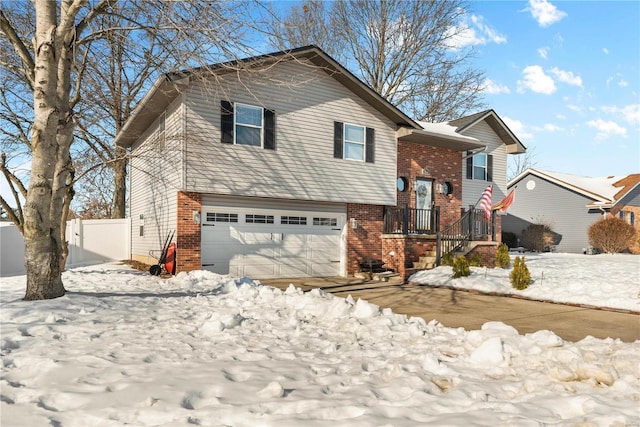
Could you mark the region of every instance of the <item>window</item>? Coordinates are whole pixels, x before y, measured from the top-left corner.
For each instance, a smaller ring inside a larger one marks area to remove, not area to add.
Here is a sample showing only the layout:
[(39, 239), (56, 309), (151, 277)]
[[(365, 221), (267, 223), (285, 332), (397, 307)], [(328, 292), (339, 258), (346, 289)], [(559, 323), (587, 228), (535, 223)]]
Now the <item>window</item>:
[(365, 144), (365, 128), (361, 126), (346, 124), (344, 124), (344, 158), (347, 159), (363, 161), (364, 160)]
[(272, 215), (247, 214), (245, 217), (245, 223), (266, 224), (274, 224), (274, 216)]
[(275, 150), (276, 146), (275, 135), (275, 113), (265, 108), (221, 100), (221, 143), (254, 146)]
[(485, 153), (480, 153), (473, 155), (468, 151), (467, 164), (467, 171), (466, 175), (467, 179), (488, 181), (492, 181), (493, 160), (493, 156)]
[(337, 225), (337, 218), (323, 217), (314, 217), (313, 220), (313, 225), (316, 226), (327, 226), (336, 227)]
[(235, 143), (241, 145), (262, 146), (263, 116), (263, 110), (261, 107), (257, 107), (235, 103)]
[(375, 152), (375, 133), (373, 128), (339, 122), (334, 122), (334, 158), (347, 159), (372, 163), (374, 162)]
[(298, 225), (306, 225), (307, 223), (307, 218), (305, 217), (293, 216), (282, 216), (281, 219), (281, 224)]
[(207, 222), (219, 222), (238, 223), (238, 214), (232, 213), (223, 213), (211, 212), (207, 212), (206, 217)]
[(400, 192), (405, 192), (407, 191), (409, 187), (409, 183), (407, 178), (405, 177), (399, 177), (397, 180), (397, 190)]

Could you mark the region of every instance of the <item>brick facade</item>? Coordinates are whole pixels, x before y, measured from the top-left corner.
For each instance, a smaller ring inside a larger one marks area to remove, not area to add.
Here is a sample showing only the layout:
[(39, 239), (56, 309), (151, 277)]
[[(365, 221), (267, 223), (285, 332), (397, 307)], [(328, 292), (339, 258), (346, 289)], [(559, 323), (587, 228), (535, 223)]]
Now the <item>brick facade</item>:
[[(347, 204), (347, 210), (346, 273), (350, 275), (360, 271), (359, 262), (366, 258), (377, 259), (382, 259), (382, 240), (384, 207), (379, 205), (351, 204)], [(357, 224), (356, 228), (350, 227), (353, 219)]]
[(634, 254), (640, 254), (640, 207), (629, 205), (621, 206), (615, 206), (611, 211), (611, 215), (615, 217), (619, 218), (619, 213), (621, 209), (624, 213), (624, 220), (630, 224), (630, 215), (633, 211), (634, 219), (634, 223), (633, 225), (636, 230), (636, 236), (633, 244), (629, 249), (630, 252)]
[(202, 201), (202, 197), (200, 193), (188, 192), (177, 192), (177, 206), (176, 243), (177, 265), (176, 272), (196, 270), (201, 269), (201, 227), (200, 222), (194, 222), (194, 212), (201, 214)]
[(482, 266), (491, 268), (495, 267), (495, 261), (499, 242), (481, 242), (472, 248), (470, 252), (465, 255), (465, 256), (469, 261), (474, 254), (480, 254), (482, 260), (481, 264)]
[[(440, 223), (441, 229), (450, 225), (460, 218), (462, 193), (462, 157), (460, 152), (443, 148), (427, 146), (421, 144), (398, 141), (398, 162), (397, 167), (398, 177), (405, 177), (409, 183), (409, 188), (403, 192), (398, 192), (398, 200), (397, 205), (401, 207), (408, 205), (415, 208), (415, 192), (413, 185), (417, 178), (426, 178), (434, 180), (434, 205), (440, 208)], [(451, 182), (454, 191), (450, 194), (439, 194), (436, 190), (436, 185)]]
[(435, 250), (436, 240), (433, 236), (423, 236), (417, 235), (413, 236), (395, 235), (384, 235), (382, 239), (382, 247), (383, 255), (382, 259), (385, 263), (385, 267), (392, 269), (401, 275), (406, 278), (413, 267), (413, 262), (418, 261), (420, 257)]

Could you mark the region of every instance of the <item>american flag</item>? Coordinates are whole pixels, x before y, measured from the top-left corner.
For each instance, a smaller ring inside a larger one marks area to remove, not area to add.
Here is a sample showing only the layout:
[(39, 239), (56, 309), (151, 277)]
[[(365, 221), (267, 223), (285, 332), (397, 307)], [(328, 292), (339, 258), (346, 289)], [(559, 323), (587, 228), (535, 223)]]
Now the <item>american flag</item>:
[(513, 204), (515, 196), (515, 187), (506, 197), (496, 204), (492, 206), (492, 210), (499, 210), (502, 212), (506, 212), (511, 205)]
[(486, 220), (490, 220), (492, 195), (493, 186), (489, 185), (483, 192), (480, 201), (479, 208), (484, 211)]

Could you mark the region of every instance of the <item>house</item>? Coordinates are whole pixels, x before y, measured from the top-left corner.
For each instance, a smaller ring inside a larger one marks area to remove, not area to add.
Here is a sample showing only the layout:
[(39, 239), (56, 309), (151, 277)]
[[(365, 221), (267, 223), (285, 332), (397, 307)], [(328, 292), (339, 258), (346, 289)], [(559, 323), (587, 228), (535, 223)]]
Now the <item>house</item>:
[(349, 275), (362, 270), (368, 260), (379, 260), (403, 275), (425, 252), (434, 250), (439, 230), (460, 220), (463, 196), (462, 163), (464, 155), (485, 150), (490, 145), (472, 136), (461, 135), (450, 124), (431, 129), (423, 127), (388, 102), (316, 46), (309, 46), (160, 76), (118, 134), (114, 143), (130, 149), (130, 213), (132, 220), (131, 252), (134, 259), (151, 262), (171, 230), (175, 230), (178, 272), (205, 268), (219, 273), (258, 278)]
[(637, 228), (635, 216), (640, 210), (640, 174), (592, 178), (532, 169), (528, 169), (511, 180), (508, 184), (508, 189), (517, 188), (515, 201), (503, 219), (503, 231), (513, 232), (519, 237), (524, 229), (530, 224), (543, 223), (550, 226), (556, 238), (556, 250), (560, 252), (583, 253), (589, 248), (588, 231), (589, 226), (607, 214), (619, 215)]

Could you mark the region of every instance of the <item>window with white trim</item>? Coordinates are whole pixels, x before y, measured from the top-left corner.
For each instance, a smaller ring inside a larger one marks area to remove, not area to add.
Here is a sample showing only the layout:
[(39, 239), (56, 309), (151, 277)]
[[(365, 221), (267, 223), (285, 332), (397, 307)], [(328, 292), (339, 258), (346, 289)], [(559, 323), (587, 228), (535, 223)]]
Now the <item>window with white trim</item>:
[(487, 180), (487, 153), (480, 153), (472, 156), (472, 179), (479, 180)]
[(306, 217), (294, 216), (281, 216), (281, 224), (296, 225), (307, 225), (307, 219)]
[(344, 123), (344, 158), (353, 160), (364, 161), (365, 159), (365, 127), (363, 126), (348, 124)]
[(274, 216), (272, 215), (250, 214), (246, 214), (245, 218), (245, 222), (247, 223), (260, 224), (274, 224)]
[(313, 225), (316, 226), (329, 226), (336, 227), (337, 225), (337, 218), (325, 217), (314, 217), (313, 220)]
[(235, 103), (235, 112), (234, 116), (235, 120), (235, 144), (241, 145), (262, 146), (263, 122), (264, 113), (263, 108), (254, 106), (237, 103)]
[(219, 222), (238, 223), (238, 213), (228, 213), (210, 212), (206, 212), (206, 222)]

